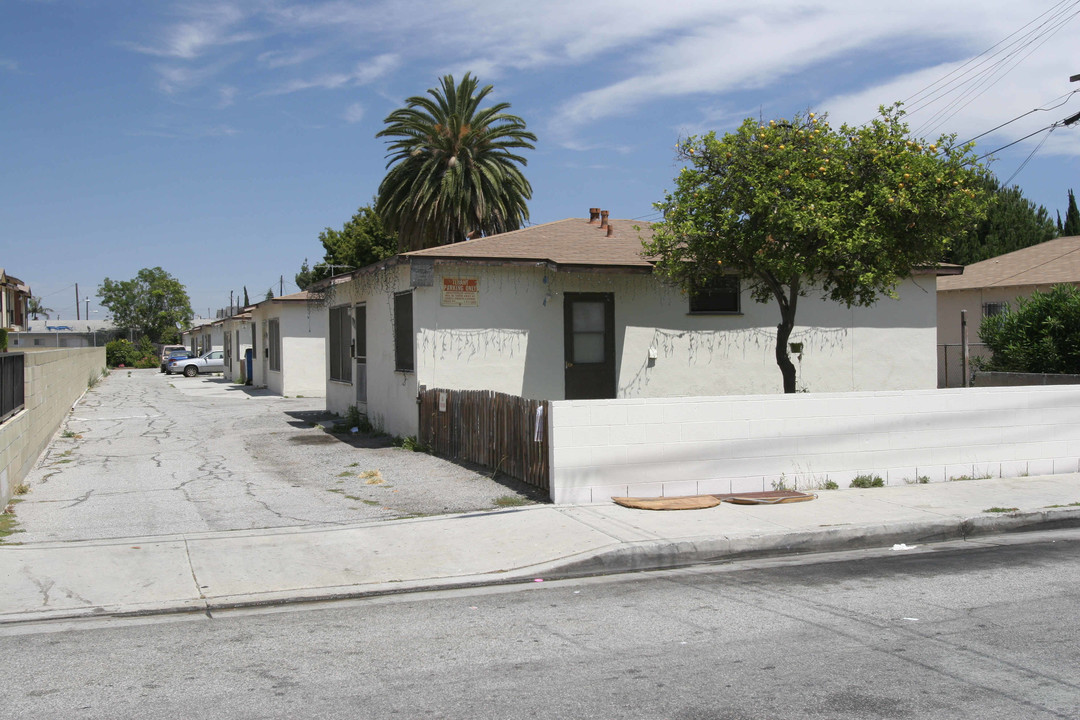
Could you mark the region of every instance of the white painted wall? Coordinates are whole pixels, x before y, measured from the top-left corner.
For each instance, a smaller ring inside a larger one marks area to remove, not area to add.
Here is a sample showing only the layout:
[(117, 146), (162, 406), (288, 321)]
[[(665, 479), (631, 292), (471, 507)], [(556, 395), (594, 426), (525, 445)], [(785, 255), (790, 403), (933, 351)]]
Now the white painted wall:
[(667, 496), (771, 490), (782, 478), (789, 486), (814, 489), (831, 479), (845, 489), (856, 474), (878, 474), (889, 484), (903, 484), (924, 476), (935, 482), (961, 477), (1040, 475), (1080, 471), (1080, 386), (1060, 386), (686, 398), (651, 398), (552, 402), (549, 420), (551, 436), (551, 498), (558, 503), (603, 502), (614, 496)]
[(327, 329), (327, 309), (311, 303), (280, 304), (280, 325), (282, 340), (282, 368), (280, 372), (269, 371), (270, 388), (275, 388), (279, 383), (281, 388), (274, 391), (289, 396), (324, 397), (326, 392), (326, 376), (325, 340)]
[[(327, 327), (327, 309), (313, 303), (267, 301), (258, 304), (251, 312), (255, 330), (255, 356), (253, 362), (253, 384), (285, 396), (323, 397), (327, 391), (325, 347)], [(281, 370), (271, 370), (266, 352), (268, 341), (268, 324), (271, 319), (278, 319), (282, 343)]]
[[(251, 347), (251, 324), (247, 320), (229, 319), (223, 323), (223, 333), (231, 336), (232, 350), (232, 356), (226, 364), (223, 375), (226, 380), (237, 383), (241, 382), (242, 374), (241, 368), (245, 361), (245, 351)], [(239, 332), (240, 341), (237, 345), (237, 331)]]
[[(368, 336), (367, 341), (368, 402), (367, 413), (369, 420), (377, 427), (393, 435), (407, 436), (417, 435), (418, 423), (416, 400), (417, 376), (415, 372), (396, 372), (395, 366), (392, 313), (394, 292), (408, 290), (409, 270), (406, 265), (359, 278), (353, 282), (336, 286), (328, 291), (328, 307), (346, 305), (351, 309), (359, 302), (366, 303)], [(353, 383), (345, 383), (329, 380), (329, 341), (327, 338), (327, 410), (342, 415), (356, 402), (356, 389)], [(418, 327), (419, 298), (414, 298), (414, 327)], [(353, 377), (355, 381), (355, 363)]]
[[(563, 295), (568, 292), (609, 292), (615, 295), (617, 392), (619, 397), (664, 397), (782, 392), (782, 379), (773, 354), (778, 314), (774, 304), (756, 304), (744, 293), (741, 315), (689, 315), (687, 297), (677, 289), (664, 286), (651, 276), (614, 273), (553, 271), (543, 268), (499, 267), (436, 264), (434, 286), (414, 290), (414, 328), (416, 332), (416, 373), (395, 373), (391, 316), (393, 292), (408, 289), (408, 268), (404, 266), (335, 287), (331, 305), (368, 302), (368, 414), (375, 423), (396, 434), (416, 434), (415, 390), (418, 385), (459, 389), (489, 389), (530, 398), (559, 399), (564, 397)], [(935, 351), (936, 321), (935, 277), (926, 275), (901, 285), (899, 301), (887, 299), (870, 308), (850, 309), (812, 297), (802, 298), (792, 341), (805, 344), (801, 360), (797, 360), (800, 388), (815, 392), (933, 388), (936, 384)], [(440, 300), (441, 277), (470, 276), (479, 278), (478, 307), (442, 307)], [(327, 408), (341, 414), (356, 401), (352, 384), (328, 381)], [(656, 347), (658, 357), (650, 362), (648, 349)]]

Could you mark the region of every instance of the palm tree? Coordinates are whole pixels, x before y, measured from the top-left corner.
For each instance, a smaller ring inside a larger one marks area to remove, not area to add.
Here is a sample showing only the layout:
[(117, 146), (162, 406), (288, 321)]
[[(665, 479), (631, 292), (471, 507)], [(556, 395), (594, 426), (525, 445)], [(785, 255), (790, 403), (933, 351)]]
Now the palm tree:
[(441, 78), (441, 89), (428, 89), (428, 96), (408, 97), (405, 107), (395, 110), (385, 120), (387, 127), (376, 136), (396, 138), (388, 143), (388, 172), (379, 187), (376, 210), (390, 232), (397, 233), (399, 250), (418, 249), (462, 241), (470, 237), (518, 230), (529, 217), (526, 203), (533, 191), (520, 169), (528, 162), (514, 152), (522, 148), (533, 149), (536, 138), (520, 117), (506, 113), (509, 103), (499, 103), (480, 110), (479, 105), (492, 90), (491, 84), (477, 90), (478, 80), (467, 73), (456, 86), (452, 74)]
[(30, 297), (27, 302), (27, 312), (31, 315), (33, 320), (37, 320), (39, 314), (44, 314), (47, 321), (54, 309), (45, 307), (40, 298), (34, 297)]

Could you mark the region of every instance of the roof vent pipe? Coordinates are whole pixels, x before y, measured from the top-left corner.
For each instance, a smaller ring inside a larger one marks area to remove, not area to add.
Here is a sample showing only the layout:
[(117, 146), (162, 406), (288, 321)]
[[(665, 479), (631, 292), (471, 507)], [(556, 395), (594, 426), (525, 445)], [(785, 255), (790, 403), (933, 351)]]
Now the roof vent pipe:
[(608, 226), (609, 211), (603, 210), (600, 213), (601, 220), (600, 225), (601, 228), (604, 228)]

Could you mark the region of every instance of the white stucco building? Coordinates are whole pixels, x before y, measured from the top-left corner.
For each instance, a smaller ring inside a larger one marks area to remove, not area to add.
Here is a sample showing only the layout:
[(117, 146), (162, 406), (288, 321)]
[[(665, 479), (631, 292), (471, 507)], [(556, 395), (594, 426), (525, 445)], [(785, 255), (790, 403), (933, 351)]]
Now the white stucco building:
[[(512, 232), (401, 255), (323, 283), (329, 322), (326, 367), (327, 410), (341, 414), (354, 404), (377, 426), (396, 435), (417, 433), (417, 387), (492, 390), (539, 399), (630, 398), (781, 393), (783, 382), (773, 354), (779, 312), (774, 304), (755, 304), (734, 276), (711, 294), (692, 298), (659, 280), (641, 254), (641, 236), (650, 232), (647, 224), (612, 219), (613, 235), (596, 222), (572, 218)], [(898, 300), (885, 299), (871, 308), (849, 308), (812, 296), (802, 298), (791, 343), (800, 389), (812, 392), (925, 389), (936, 387), (936, 274), (930, 270), (901, 284)]]
[(300, 292), (263, 301), (248, 308), (253, 336), (253, 384), (285, 396), (324, 397), (326, 390), (326, 358), (327, 308), (310, 300), (307, 292)]
[(224, 336), (222, 320), (213, 321), (196, 319), (192, 327), (181, 332), (181, 343), (196, 356), (216, 350), (223, 350)]
[[(246, 383), (248, 379), (247, 360), (247, 353), (252, 347), (254, 326), (251, 322), (251, 314), (249, 309), (245, 308), (242, 312), (224, 319), (222, 323), (224, 359), (225, 363), (223, 375), (226, 380), (236, 383)], [(252, 365), (255, 363), (252, 357)]]

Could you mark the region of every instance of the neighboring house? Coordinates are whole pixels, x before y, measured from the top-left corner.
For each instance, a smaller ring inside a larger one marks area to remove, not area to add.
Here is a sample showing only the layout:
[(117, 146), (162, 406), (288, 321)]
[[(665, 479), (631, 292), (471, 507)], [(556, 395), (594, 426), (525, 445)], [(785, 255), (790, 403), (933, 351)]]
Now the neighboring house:
[(116, 330), (111, 321), (93, 320), (64, 320), (58, 319), (46, 320), (41, 315), (39, 320), (29, 319), (22, 331), (9, 333), (9, 345), (11, 349), (26, 350), (37, 348), (46, 348), (67, 347), (71, 348), (103, 346), (116, 335)]
[(985, 354), (980, 343), (978, 332), (983, 318), (1002, 312), (1008, 306), (1015, 306), (1017, 298), (1030, 296), (1034, 290), (1046, 291), (1054, 285), (1064, 283), (1080, 286), (1080, 236), (1069, 236), (1052, 240), (966, 266), (962, 275), (941, 278), (938, 283), (938, 319), (937, 323), (939, 379), (939, 387), (955, 387), (963, 384), (961, 365), (961, 311), (966, 310), (968, 337), (973, 357)]
[(317, 302), (313, 302), (306, 291), (262, 301), (249, 308), (254, 335), (253, 384), (285, 396), (323, 397), (326, 392), (326, 360), (327, 308)]
[(215, 350), (223, 350), (224, 339), (223, 320), (204, 320), (196, 319), (193, 326), (181, 333), (181, 343), (191, 351), (195, 357)]
[[(455, 244), (403, 254), (319, 284), (330, 312), (327, 345), (327, 410), (341, 414), (354, 404), (378, 426), (398, 436), (417, 433), (417, 387), (493, 390), (534, 399), (629, 398), (781, 393), (782, 379), (773, 354), (779, 311), (775, 305), (752, 302), (744, 282), (732, 275), (707, 293), (689, 296), (659, 279), (642, 253), (642, 238), (652, 231), (648, 224), (613, 219), (610, 231), (594, 221), (573, 218)], [(848, 308), (811, 295), (802, 299), (791, 342), (800, 390), (818, 391), (929, 389), (935, 387), (936, 271), (928, 271), (900, 284), (898, 300), (885, 299), (870, 308)]]
[(31, 289), (19, 279), (6, 273), (4, 269), (0, 267), (0, 328), (16, 331), (23, 331), (28, 321), (28, 303), (31, 296)]
[(224, 378), (232, 382), (241, 383), (246, 383), (248, 379), (246, 360), (247, 351), (252, 348), (254, 327), (251, 321), (250, 308), (244, 308), (242, 312), (223, 319), (222, 324), (224, 357), (225, 361)]

